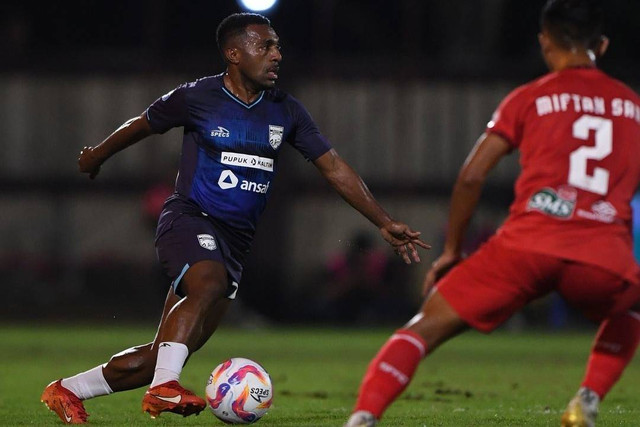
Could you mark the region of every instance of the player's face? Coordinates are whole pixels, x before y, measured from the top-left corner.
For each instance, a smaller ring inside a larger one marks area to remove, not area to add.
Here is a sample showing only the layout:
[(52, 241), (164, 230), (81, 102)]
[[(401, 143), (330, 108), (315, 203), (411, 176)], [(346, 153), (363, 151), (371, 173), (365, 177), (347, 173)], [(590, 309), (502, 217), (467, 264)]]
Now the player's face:
[(267, 25), (251, 25), (246, 28), (246, 34), (240, 48), (240, 56), (238, 66), (243, 75), (260, 89), (266, 89), (274, 87), (278, 78), (279, 64), (282, 59), (280, 50), (279, 39), (273, 28)]

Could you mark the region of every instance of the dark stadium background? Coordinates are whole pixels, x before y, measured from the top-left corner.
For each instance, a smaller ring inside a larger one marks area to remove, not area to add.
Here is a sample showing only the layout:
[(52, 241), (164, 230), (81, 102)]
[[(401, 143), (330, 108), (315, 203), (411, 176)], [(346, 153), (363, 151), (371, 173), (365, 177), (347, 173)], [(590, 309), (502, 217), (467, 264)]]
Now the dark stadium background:
[[(223, 17), (241, 10), (235, 0), (158, 1), (26, 1), (0, 4), (0, 198), (0, 289), (4, 297), (0, 320), (50, 320), (114, 323), (156, 319), (168, 284), (159, 273), (153, 249), (153, 201), (175, 174), (180, 144), (180, 130), (141, 143), (107, 162), (95, 183), (77, 173), (76, 158), (82, 146), (96, 144), (127, 119), (141, 112), (156, 98), (181, 83), (224, 70), (215, 45), (215, 28)], [(512, 88), (545, 72), (537, 47), (538, 14), (544, 0), (473, 0), (282, 0), (268, 14), (282, 41), (284, 58), (279, 86), (302, 100), (336, 148), (362, 175), (386, 208), (421, 231), (434, 250), (422, 253), (423, 265), (398, 269), (392, 282), (402, 303), (389, 303), (381, 316), (365, 308), (353, 324), (406, 320), (419, 301), (418, 292), (424, 270), (440, 249), (447, 208), (447, 196), (460, 164), (499, 100)], [(334, 253), (354, 249), (357, 234), (369, 233), (384, 251), (373, 227), (347, 207), (292, 149), (284, 151), (269, 207), (261, 221), (232, 320), (249, 324), (335, 321), (322, 315), (319, 303), (326, 285), (326, 263)], [(600, 66), (638, 89), (640, 62), (639, 2), (609, 0), (607, 33), (613, 44)], [(468, 244), (471, 250), (501, 221), (510, 200), (517, 161), (515, 157), (499, 167), (489, 183)], [(538, 303), (512, 322), (513, 327), (575, 326), (577, 321), (554, 297)]]

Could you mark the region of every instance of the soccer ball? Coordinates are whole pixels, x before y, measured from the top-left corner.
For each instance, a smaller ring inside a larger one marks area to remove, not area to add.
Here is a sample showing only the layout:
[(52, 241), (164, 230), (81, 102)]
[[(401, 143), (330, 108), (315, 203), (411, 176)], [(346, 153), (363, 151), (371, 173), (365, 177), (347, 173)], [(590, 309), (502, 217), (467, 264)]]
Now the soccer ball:
[(223, 362), (212, 371), (206, 386), (205, 392), (209, 407), (215, 416), (226, 423), (235, 424), (247, 424), (255, 422), (265, 415), (271, 405), (273, 392), (270, 377), (264, 368), (254, 361), (244, 358), (232, 358)]

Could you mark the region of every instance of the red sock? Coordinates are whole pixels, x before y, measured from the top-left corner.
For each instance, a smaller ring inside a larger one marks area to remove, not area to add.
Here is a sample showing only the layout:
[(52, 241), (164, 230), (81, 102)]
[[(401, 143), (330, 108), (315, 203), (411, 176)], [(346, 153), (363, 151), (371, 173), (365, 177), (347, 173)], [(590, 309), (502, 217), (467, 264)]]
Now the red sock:
[(387, 407), (391, 404), (408, 385), (420, 361), (426, 354), (426, 343), (421, 336), (407, 329), (400, 329), (387, 341), (369, 365), (360, 388), (359, 394), (354, 411), (363, 410), (370, 412), (379, 418)]
[(640, 314), (633, 312), (629, 312), (622, 315), (603, 321), (598, 332), (591, 352), (582, 386), (590, 388), (598, 394), (601, 400), (607, 394), (620, 377), (627, 365), (631, 360), (640, 341)]

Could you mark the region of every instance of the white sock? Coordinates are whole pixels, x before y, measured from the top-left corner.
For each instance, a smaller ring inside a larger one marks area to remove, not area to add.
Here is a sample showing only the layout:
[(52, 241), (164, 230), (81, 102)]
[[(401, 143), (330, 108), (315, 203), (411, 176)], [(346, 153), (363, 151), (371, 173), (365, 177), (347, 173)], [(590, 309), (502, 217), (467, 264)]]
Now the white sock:
[(173, 380), (178, 381), (181, 372), (189, 353), (187, 346), (181, 343), (171, 342), (162, 342), (159, 346), (154, 376), (150, 388)]
[(61, 385), (75, 394), (79, 399), (84, 400), (99, 396), (106, 395), (113, 393), (103, 374), (103, 364), (94, 368), (69, 378), (62, 379)]

